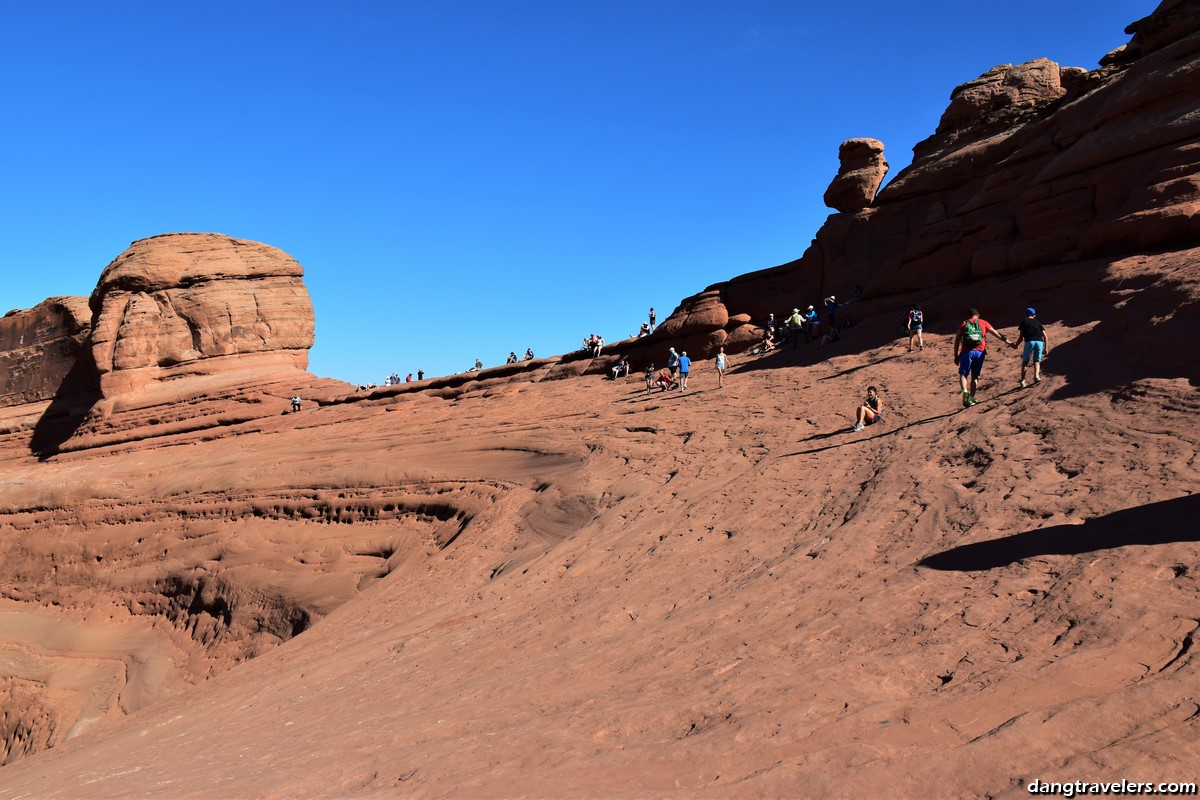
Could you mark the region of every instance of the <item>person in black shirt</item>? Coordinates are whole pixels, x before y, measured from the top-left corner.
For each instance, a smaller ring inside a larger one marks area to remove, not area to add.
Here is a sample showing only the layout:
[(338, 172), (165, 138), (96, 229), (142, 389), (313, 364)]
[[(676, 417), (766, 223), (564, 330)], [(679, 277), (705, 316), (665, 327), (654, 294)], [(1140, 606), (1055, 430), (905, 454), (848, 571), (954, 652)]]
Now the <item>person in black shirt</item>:
[(1018, 326), (1019, 335), (1010, 347), (1015, 348), (1024, 341), (1024, 347), (1020, 383), (1020, 387), (1024, 388), (1028, 385), (1026, 379), (1028, 367), (1033, 366), (1033, 380), (1035, 384), (1041, 382), (1040, 365), (1048, 350), (1047, 342), (1044, 327), (1041, 322), (1036, 319), (1036, 310), (1032, 306), (1025, 310), (1026, 317)]

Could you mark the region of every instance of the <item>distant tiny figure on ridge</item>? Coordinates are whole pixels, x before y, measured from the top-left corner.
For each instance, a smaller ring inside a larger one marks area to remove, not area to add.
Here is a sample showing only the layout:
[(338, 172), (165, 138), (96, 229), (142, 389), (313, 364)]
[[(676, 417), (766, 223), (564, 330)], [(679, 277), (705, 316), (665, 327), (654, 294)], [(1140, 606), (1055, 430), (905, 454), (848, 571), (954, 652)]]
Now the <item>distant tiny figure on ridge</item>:
[(301, 408), (301, 404), (302, 402), (300, 397), (298, 395), (291, 397), (291, 408), (292, 412), (298, 412)]
[(524, 355), (522, 360), (529, 361), (527, 360), (532, 360), (535, 358), (534, 353), (531, 348), (527, 348), (526, 352)]
[(985, 358), (987, 333), (994, 332), (1007, 344), (1011, 344), (1005, 335), (981, 318), (978, 309), (970, 308), (968, 314), (968, 319), (961, 323), (954, 340), (954, 360), (958, 363), (963, 407), (969, 407), (977, 404), (976, 394), (978, 387), (978, 380)]
[(419, 369), (417, 373), (417, 379), (419, 380), (423, 380), (424, 378), (425, 373), (424, 373), (423, 369)]
[(867, 426), (882, 421), (882, 403), (875, 386), (868, 386), (867, 395), (863, 404), (859, 406), (856, 412), (856, 422), (853, 428), (855, 432), (861, 431)]
[(1021, 375), (1019, 384), (1020, 388), (1024, 388), (1028, 385), (1026, 380), (1028, 367), (1033, 366), (1033, 384), (1041, 382), (1040, 365), (1042, 360), (1048, 351), (1048, 346), (1044, 327), (1041, 322), (1036, 319), (1036, 308), (1030, 307), (1025, 310), (1025, 318), (1018, 326), (1019, 333), (1017, 339), (1010, 345), (1014, 349), (1024, 341), (1024, 348), (1022, 359)]
[(654, 331), (656, 323), (656, 315), (654, 307), (650, 307), (649, 311), (648, 320), (649, 330), (651, 333)]
[(517, 357), (514, 351), (510, 351), (505, 364), (513, 364), (517, 363)]

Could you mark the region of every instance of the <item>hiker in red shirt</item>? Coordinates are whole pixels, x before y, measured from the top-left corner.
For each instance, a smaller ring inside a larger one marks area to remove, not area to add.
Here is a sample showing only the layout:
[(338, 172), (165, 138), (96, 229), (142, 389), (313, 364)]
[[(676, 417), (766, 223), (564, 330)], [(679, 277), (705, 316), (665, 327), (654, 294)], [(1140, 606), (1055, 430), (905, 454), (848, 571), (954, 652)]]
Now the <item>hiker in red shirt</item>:
[(1007, 344), (1011, 344), (1006, 336), (981, 318), (977, 309), (971, 307), (968, 318), (960, 325), (954, 341), (954, 359), (958, 363), (963, 407), (970, 407), (978, 402), (975, 396), (978, 386), (978, 380), (985, 358), (987, 333), (993, 332)]

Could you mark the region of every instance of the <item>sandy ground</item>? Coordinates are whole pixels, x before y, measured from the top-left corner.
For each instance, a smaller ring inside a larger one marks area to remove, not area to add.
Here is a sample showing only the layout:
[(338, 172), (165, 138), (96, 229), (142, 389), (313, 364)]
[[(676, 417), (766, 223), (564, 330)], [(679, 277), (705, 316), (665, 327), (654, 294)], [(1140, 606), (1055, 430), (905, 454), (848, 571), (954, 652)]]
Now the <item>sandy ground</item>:
[[(0, 455), (0, 588), (0, 673), (7, 678), (9, 750), (41, 736), (42, 744), (0, 770), (0, 795), (7, 798), (446, 797), (1028, 797), (1028, 780), (1196, 781), (1200, 754), (1200, 685), (1195, 662), (1200, 525), (1195, 341), (1200, 251), (1049, 269), (919, 298), (932, 312), (924, 350), (911, 354), (895, 335), (906, 298), (861, 305), (843, 343), (734, 358), (722, 389), (710, 361), (697, 365), (689, 391), (646, 394), (641, 378), (539, 381), (540, 371), (446, 396), (417, 392), (262, 417), (209, 429), (33, 460), (12, 411)], [(1043, 383), (1019, 390), (1019, 355), (992, 341), (976, 407), (962, 409), (949, 343), (968, 304), (1011, 337), (1026, 304), (1039, 305), (1051, 340)], [(879, 386), (885, 422), (849, 432), (866, 385)]]

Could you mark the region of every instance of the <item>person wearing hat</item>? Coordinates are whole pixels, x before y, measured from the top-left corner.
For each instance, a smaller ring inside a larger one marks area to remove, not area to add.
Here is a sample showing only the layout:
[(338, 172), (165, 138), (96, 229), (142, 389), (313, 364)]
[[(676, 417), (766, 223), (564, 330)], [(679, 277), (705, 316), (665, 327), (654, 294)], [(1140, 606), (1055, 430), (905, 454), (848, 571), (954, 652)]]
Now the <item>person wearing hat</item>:
[(802, 325), (802, 319), (798, 308), (794, 308), (792, 314), (787, 320), (787, 324), (794, 350), (798, 346)]
[(819, 316), (813, 305), (809, 305), (806, 310), (805, 315), (805, 342), (808, 343), (814, 339), (819, 326)]
[(831, 328), (835, 326), (835, 317), (838, 306), (835, 296), (831, 294), (825, 301), (827, 313), (828, 323)]
[(1021, 375), (1019, 386), (1024, 389), (1028, 384), (1026, 380), (1028, 367), (1033, 366), (1033, 383), (1040, 383), (1040, 364), (1048, 349), (1044, 327), (1041, 322), (1036, 319), (1037, 314), (1035, 308), (1029, 306), (1025, 311), (1025, 318), (1018, 326), (1019, 336), (1010, 346), (1014, 349), (1024, 341)]

